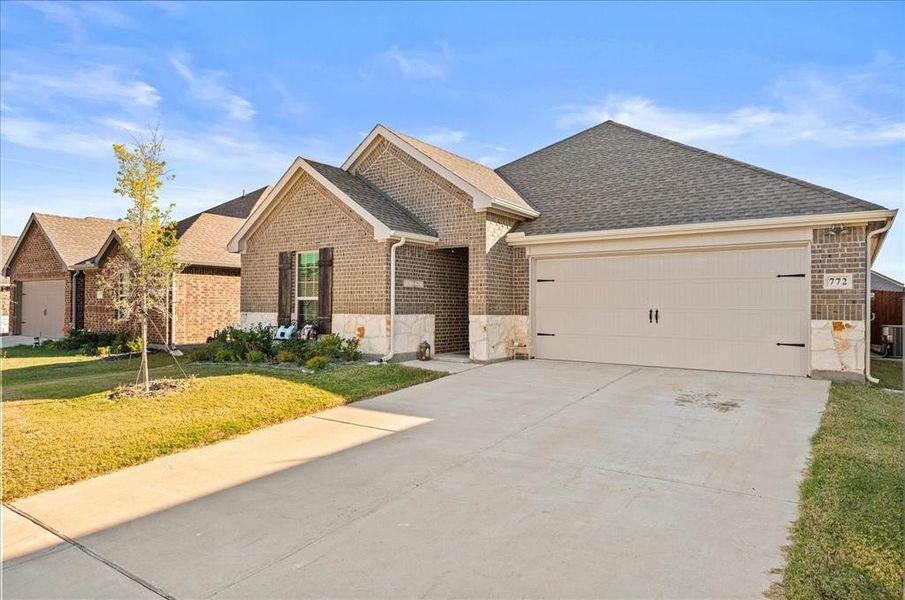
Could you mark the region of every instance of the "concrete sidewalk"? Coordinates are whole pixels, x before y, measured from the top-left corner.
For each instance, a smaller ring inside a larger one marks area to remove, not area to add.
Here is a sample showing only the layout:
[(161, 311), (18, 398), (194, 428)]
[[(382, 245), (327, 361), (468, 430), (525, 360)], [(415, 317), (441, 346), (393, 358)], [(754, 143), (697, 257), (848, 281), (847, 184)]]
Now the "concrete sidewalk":
[(75, 546), (4, 510), (4, 597), (106, 597), (170, 595), (177, 597), (680, 597), (757, 597), (770, 585), (772, 569), (782, 566), (788, 526), (796, 516), (798, 484), (827, 395), (828, 383), (804, 379), (546, 361), (515, 361), (484, 366), (353, 405), (342, 407), (18, 501), (14, 506), (84, 547)]

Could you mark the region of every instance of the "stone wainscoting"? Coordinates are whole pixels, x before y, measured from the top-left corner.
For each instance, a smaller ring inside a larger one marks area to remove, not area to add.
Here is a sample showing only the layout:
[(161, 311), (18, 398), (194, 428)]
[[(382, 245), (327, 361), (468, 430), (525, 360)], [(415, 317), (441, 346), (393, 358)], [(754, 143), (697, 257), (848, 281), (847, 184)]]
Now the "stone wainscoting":
[(247, 329), (258, 325), (271, 326), (276, 326), (277, 322), (277, 312), (246, 312), (244, 311), (240, 313), (240, 328)]
[(829, 378), (862, 379), (864, 374), (865, 340), (865, 326), (863, 321), (819, 320), (811, 320), (811, 350), (810, 354), (812, 375)]
[(469, 333), (470, 359), (477, 361), (490, 361), (508, 358), (509, 354), (508, 348), (510, 344), (525, 344), (528, 336), (528, 317), (524, 315), (469, 315)]
[[(332, 331), (344, 338), (358, 337), (361, 341), (359, 348), (363, 354), (384, 356), (389, 350), (389, 316), (376, 314), (334, 314), (332, 320)], [(421, 342), (426, 340), (434, 349), (434, 336), (435, 322), (433, 314), (404, 314), (395, 316), (394, 335), (394, 351), (396, 355), (404, 357), (416, 353)]]

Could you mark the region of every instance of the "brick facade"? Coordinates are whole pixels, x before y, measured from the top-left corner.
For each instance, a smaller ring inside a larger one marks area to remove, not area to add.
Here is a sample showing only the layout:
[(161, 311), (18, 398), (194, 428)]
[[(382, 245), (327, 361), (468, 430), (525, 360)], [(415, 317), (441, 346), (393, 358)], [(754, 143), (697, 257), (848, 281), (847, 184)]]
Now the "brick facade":
[[(60, 279), (65, 281), (64, 324), (64, 330), (69, 331), (71, 322), (72, 292), (70, 274), (66, 266), (57, 255), (50, 243), (37, 224), (33, 223), (25, 233), (15, 257), (10, 265), (9, 278), (13, 289), (22, 282), (29, 281), (54, 280)], [(10, 311), (10, 332), (18, 335), (19, 308), (15, 302), (11, 302)]]
[(333, 247), (333, 314), (387, 314), (389, 291), (389, 243), (374, 241), (372, 227), (309, 176), (304, 174), (288, 186), (288, 191), (270, 215), (248, 239), (246, 250), (242, 255), (241, 312), (276, 315), (278, 296), (278, 256), (281, 251), (315, 251), (322, 247)]
[(435, 316), (434, 326), (435, 352), (456, 352), (468, 350), (468, 268), (469, 260), (467, 248), (450, 248), (436, 249), (413, 246), (404, 246), (397, 250), (396, 314), (431, 314)]
[(240, 314), (240, 270), (227, 268), (190, 266), (176, 276), (175, 295), (175, 317), (172, 327), (173, 342), (177, 345), (204, 343), (216, 330), (231, 325), (238, 325)]
[[(866, 231), (864, 226), (848, 227), (845, 233), (832, 233), (834, 229), (814, 229), (811, 248), (811, 320), (824, 320), (863, 321), (864, 315), (867, 255), (866, 246)], [(850, 273), (853, 279), (853, 288), (849, 290), (823, 290), (824, 274), (841, 274)]]
[(471, 197), (435, 172), (386, 140), (380, 139), (355, 168), (354, 172), (388, 195), (438, 232), (440, 248), (463, 247), (468, 248), (468, 313), (472, 315), (512, 315), (516, 302), (513, 281), (513, 250), (505, 241), (505, 235), (513, 228), (517, 221), (511, 218), (474, 210)]

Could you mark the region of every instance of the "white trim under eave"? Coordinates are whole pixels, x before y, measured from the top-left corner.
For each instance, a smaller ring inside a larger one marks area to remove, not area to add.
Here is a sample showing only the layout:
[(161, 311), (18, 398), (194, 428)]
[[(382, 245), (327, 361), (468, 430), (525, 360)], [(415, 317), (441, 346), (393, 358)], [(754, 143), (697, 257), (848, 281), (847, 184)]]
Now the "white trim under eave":
[[(360, 217), (372, 226), (375, 240), (380, 241), (390, 239), (401, 234), (391, 229), (341, 190), (302, 158), (298, 156), (277, 183), (257, 205), (251, 214), (227, 245), (227, 250), (234, 253), (240, 253), (245, 251), (245, 241), (269, 214), (274, 206), (275, 201), (280, 195), (289, 182), (294, 179), (297, 173), (301, 171), (307, 174), (347, 206)], [(421, 238), (428, 240), (432, 243), (439, 241), (436, 237), (405, 233), (405, 236), (412, 239)]]
[(512, 246), (526, 246), (567, 242), (593, 241), (676, 235), (690, 235), (704, 233), (716, 233), (748, 230), (811, 226), (825, 226), (839, 224), (852, 224), (895, 219), (898, 210), (879, 210), (819, 215), (811, 215), (690, 224), (594, 231), (532, 235), (527, 235), (523, 232), (508, 233), (505, 240)]

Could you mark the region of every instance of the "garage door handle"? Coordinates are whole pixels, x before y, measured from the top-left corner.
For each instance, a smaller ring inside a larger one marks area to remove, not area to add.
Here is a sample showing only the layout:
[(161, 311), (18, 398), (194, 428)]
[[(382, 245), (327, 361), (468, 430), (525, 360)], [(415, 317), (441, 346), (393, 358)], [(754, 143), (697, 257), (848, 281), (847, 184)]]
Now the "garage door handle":
[(549, 336), (551, 337), (556, 335), (553, 333), (543, 333), (539, 332), (535, 334), (538, 336)]
[(805, 343), (776, 343), (777, 346), (782, 346), (801, 347), (805, 347)]
[(777, 274), (776, 278), (803, 278), (807, 275), (803, 273), (799, 273), (795, 274)]
[(659, 311), (657, 308), (655, 311), (655, 322), (658, 323), (659, 323)]
[(652, 323), (653, 323), (653, 309), (650, 309), (649, 312), (649, 322)]

